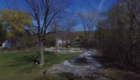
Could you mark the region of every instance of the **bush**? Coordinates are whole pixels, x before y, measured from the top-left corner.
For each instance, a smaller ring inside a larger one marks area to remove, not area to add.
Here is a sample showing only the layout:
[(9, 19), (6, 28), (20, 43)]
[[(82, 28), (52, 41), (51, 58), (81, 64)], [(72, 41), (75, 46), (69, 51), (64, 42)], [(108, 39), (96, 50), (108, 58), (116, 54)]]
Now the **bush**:
[(45, 41), (44, 42), (44, 46), (49, 47), (55, 46), (55, 41), (53, 40), (47, 40)]

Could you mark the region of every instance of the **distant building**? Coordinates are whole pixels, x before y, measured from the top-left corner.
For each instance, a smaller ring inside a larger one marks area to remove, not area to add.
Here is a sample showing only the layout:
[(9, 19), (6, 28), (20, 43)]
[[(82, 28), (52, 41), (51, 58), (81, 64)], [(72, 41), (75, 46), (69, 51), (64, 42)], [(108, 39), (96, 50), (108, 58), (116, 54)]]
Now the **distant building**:
[(11, 48), (11, 42), (8, 40), (6, 40), (6, 41), (2, 43), (2, 47), (5, 48)]
[(81, 44), (82, 42), (82, 40), (78, 37), (76, 37), (76, 39), (74, 43), (75, 44)]
[(57, 41), (57, 46), (61, 46), (65, 44), (70, 43), (70, 41), (68, 40), (63, 40), (58, 38)]

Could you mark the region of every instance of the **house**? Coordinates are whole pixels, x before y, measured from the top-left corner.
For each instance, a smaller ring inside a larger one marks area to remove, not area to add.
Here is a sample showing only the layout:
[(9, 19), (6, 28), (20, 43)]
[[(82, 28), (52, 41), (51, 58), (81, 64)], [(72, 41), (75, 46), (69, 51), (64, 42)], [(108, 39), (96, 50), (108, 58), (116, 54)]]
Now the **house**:
[(57, 46), (61, 46), (65, 44), (70, 43), (70, 41), (68, 40), (63, 40), (59, 38), (57, 40)]
[(2, 47), (5, 48), (11, 48), (11, 42), (8, 40), (6, 40), (6, 41), (2, 43)]
[(78, 37), (76, 37), (76, 39), (74, 43), (75, 44), (81, 44), (82, 42), (82, 40)]
[(82, 42), (82, 40), (78, 39), (77, 38), (74, 44), (81, 44)]

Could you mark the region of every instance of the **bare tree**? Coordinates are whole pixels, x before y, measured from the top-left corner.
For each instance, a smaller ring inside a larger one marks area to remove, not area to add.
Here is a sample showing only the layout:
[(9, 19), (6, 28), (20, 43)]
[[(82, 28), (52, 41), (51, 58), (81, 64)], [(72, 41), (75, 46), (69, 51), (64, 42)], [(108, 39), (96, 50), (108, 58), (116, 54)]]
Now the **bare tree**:
[(47, 34), (47, 30), (52, 20), (62, 11), (66, 8), (67, 4), (66, 5), (66, 0), (25, 0), (29, 6), (30, 10), (31, 10), (30, 12), (35, 21), (36, 21), (37, 25), (36, 27), (38, 31), (36, 32), (32, 32), (38, 36), (38, 37), (40, 48), (40, 57), (41, 55), (40, 62), (40, 66), (44, 65), (44, 61), (43, 46), (43, 40), (46, 35), (50, 33), (49, 31)]
[(139, 56), (140, 42), (139, 43), (140, 38), (139, 33), (140, 28), (139, 23), (139, 8), (140, 2), (137, 0), (120, 0), (123, 2), (118, 2), (113, 5), (107, 12), (106, 18), (99, 23), (98, 24), (98, 39), (101, 43), (102, 41), (102, 45), (107, 51), (107, 53), (112, 53), (107, 55), (111, 57), (112, 57), (112, 59), (121, 63), (124, 63), (128, 65), (136, 65), (139, 61), (140, 54)]
[(76, 17), (68, 16), (70, 17), (66, 18), (64, 25), (65, 26), (67, 27), (65, 28), (66, 38), (65, 36), (67, 43), (68, 43), (72, 44), (73, 42), (73, 36), (72, 31), (74, 31), (73, 27), (74, 28), (77, 24), (77, 20)]
[(55, 56), (59, 55), (58, 54), (57, 50), (58, 48), (58, 36), (60, 35), (58, 35), (62, 30), (63, 32), (63, 29), (60, 25), (60, 21), (57, 20), (56, 22), (56, 19), (53, 19), (53, 23), (52, 21), (50, 25), (51, 27), (51, 32), (54, 32), (53, 35), (55, 42)]
[(139, 11), (140, 7), (138, 6), (140, 6), (140, 2), (137, 0), (125, 0), (126, 2), (126, 8), (128, 11), (127, 15), (128, 15), (130, 21), (129, 24), (130, 25), (129, 28), (129, 34), (130, 32), (129, 36), (130, 42), (129, 54), (128, 55), (130, 63), (136, 62), (135, 58), (133, 57), (136, 57), (132, 54), (136, 54), (135, 53), (134, 49), (137, 48), (139, 48), (134, 46), (138, 46), (139, 42), (138, 44), (139, 41), (138, 40), (140, 39), (140, 35), (138, 34), (140, 34), (139, 29), (140, 31), (140, 24), (139, 19), (140, 21), (140, 17), (139, 14), (140, 16)]
[[(93, 12), (88, 12), (84, 13), (80, 13), (76, 15), (79, 16), (82, 24), (83, 26), (85, 38), (85, 44), (89, 43), (88, 42), (88, 38), (89, 40), (90, 36), (93, 32), (93, 30), (94, 30), (97, 19), (96, 18), (96, 14)], [(92, 36), (93, 36), (94, 35), (92, 35)]]

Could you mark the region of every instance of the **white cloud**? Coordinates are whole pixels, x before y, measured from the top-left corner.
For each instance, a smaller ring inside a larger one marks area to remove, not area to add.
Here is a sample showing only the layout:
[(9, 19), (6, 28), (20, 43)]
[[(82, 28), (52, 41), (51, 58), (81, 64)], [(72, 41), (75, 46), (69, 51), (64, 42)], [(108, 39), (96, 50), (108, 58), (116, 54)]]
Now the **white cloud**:
[(106, 0), (102, 0), (99, 5), (98, 10), (100, 11), (105, 1)]

